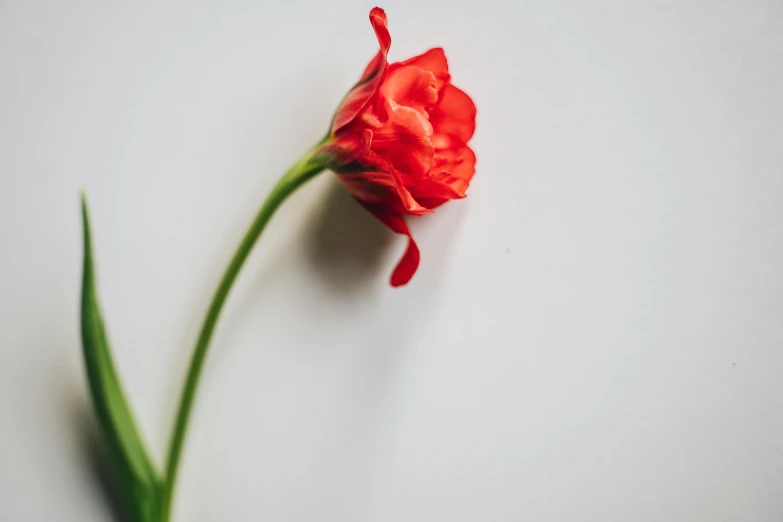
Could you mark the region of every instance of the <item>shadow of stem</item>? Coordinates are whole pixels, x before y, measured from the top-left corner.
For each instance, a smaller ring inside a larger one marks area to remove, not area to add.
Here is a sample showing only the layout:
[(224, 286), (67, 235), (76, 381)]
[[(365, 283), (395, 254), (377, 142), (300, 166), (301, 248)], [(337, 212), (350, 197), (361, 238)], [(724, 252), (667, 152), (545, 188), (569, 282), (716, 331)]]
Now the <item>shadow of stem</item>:
[(112, 515), (112, 519), (121, 522), (133, 522), (126, 498), (122, 494), (116, 471), (113, 467), (108, 450), (99, 425), (89, 404), (80, 404), (72, 413), (72, 420), (80, 445), (80, 451), (83, 459), (90, 472), (91, 477), (107, 502), (107, 509)]

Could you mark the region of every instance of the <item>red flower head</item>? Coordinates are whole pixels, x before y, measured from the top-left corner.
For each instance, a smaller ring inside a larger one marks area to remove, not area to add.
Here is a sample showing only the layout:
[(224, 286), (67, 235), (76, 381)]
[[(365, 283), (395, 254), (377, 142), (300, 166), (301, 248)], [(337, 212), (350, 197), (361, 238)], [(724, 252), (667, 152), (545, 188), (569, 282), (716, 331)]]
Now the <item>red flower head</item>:
[(325, 163), (360, 204), (394, 232), (408, 236), (409, 242), (407, 250), (392, 274), (391, 285), (398, 286), (407, 284), (419, 265), (419, 250), (402, 215), (419, 215), (428, 213), (448, 200), (463, 198), (474, 173), (475, 155), (467, 145), (474, 132), (476, 108), (469, 96), (451, 84), (447, 61), (442, 48), (435, 48), (403, 62), (387, 64), (387, 55), (391, 42), (384, 11), (376, 7), (370, 13), (370, 20), (380, 44), (380, 51), (370, 63), (359, 81), (345, 97), (335, 115), (331, 129), (333, 140), (321, 150)]

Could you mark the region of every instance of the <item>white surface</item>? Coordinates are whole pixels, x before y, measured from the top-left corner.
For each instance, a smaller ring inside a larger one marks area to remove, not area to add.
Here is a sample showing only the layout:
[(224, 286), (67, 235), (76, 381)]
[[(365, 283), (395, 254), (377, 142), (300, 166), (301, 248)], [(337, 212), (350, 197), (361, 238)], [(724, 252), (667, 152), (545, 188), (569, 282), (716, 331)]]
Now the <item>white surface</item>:
[[(478, 171), (468, 197), (412, 224), (423, 254), (420, 271), (408, 287), (394, 291), (386, 281), (405, 244), (352, 204), (326, 174), (289, 201), (270, 226), (240, 280), (215, 340), (186, 450), (176, 506), (177, 522), (233, 520), (376, 522), (489, 521), (779, 522), (783, 515), (783, 7), (779, 0), (432, 2), (387, 2), (394, 61), (442, 44), (450, 60), (455, 81), (476, 99)], [(325, 130), (333, 109), (377, 49), (364, 2), (127, 2), (8, 0), (0, 3), (0, 403), (0, 520), (106, 521), (112, 516), (85, 451), (93, 426), (81, 365), (77, 318), (81, 255), (78, 192), (86, 188), (91, 206), (102, 301), (119, 368), (150, 446), (161, 461), (184, 366), (206, 303), (234, 246), (277, 176)]]

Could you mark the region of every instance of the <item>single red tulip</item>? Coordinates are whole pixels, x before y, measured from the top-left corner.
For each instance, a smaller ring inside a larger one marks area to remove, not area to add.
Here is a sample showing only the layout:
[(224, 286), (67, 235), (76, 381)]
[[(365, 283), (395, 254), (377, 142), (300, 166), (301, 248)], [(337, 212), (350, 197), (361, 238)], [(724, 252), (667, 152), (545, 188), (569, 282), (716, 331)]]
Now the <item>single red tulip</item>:
[(380, 44), (380, 50), (342, 102), (333, 119), (330, 130), (282, 175), (261, 205), (226, 268), (210, 303), (194, 347), (176, 411), (163, 474), (154, 469), (115, 371), (95, 288), (94, 267), (86, 202), (82, 200), (84, 256), (81, 315), (83, 349), (90, 391), (104, 437), (112, 449), (111, 460), (117, 474), (120, 491), (134, 520), (171, 521), (174, 494), (194, 402), (211, 341), (220, 316), (233, 285), (260, 236), (276, 211), (291, 194), (325, 169), (332, 169), (352, 196), (366, 209), (393, 231), (409, 237), (407, 250), (392, 274), (391, 285), (396, 286), (407, 284), (419, 265), (419, 251), (403, 216), (425, 214), (448, 200), (463, 198), (474, 173), (475, 155), (467, 145), (474, 132), (476, 109), (468, 95), (452, 85), (443, 49), (437, 48), (403, 62), (387, 64), (387, 54), (391, 44), (385, 12), (375, 7), (370, 13), (370, 20)]
[(360, 80), (345, 97), (335, 115), (331, 128), (332, 140), (320, 150), (325, 165), (335, 172), (339, 180), (362, 206), (393, 231), (409, 238), (407, 250), (392, 274), (391, 283), (395, 287), (406, 284), (414, 274), (419, 264), (419, 250), (402, 215), (423, 215), (449, 200), (463, 198), (474, 173), (475, 155), (467, 144), (474, 132), (476, 109), (470, 97), (452, 84), (445, 55), (441, 48), (435, 48), (402, 62), (387, 64), (387, 54), (391, 44), (385, 12), (377, 7), (370, 11), (370, 20), (380, 44), (379, 52), (366, 68)]

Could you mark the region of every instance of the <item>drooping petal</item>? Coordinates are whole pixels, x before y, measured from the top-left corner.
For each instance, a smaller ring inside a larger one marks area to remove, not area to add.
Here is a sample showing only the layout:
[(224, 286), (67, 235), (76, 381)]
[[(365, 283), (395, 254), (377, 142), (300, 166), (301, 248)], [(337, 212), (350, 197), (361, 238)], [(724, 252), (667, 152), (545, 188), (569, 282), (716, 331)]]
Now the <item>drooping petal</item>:
[(406, 66), (412, 65), (433, 73), (436, 80), (436, 87), (439, 92), (450, 79), (447, 60), (444, 52), (442, 48), (433, 48), (420, 55), (414, 57), (404, 61), (395, 63), (390, 65), (390, 75), (395, 69)]
[(420, 252), (407, 224), (402, 216), (396, 213), (390, 212), (388, 209), (360, 202), (364, 208), (394, 232), (408, 237), (408, 245), (405, 252), (395, 268), (392, 274), (390, 282), (393, 287), (398, 287), (407, 284), (416, 272), (420, 261)]
[(385, 12), (380, 8), (376, 7), (371, 10), (369, 17), (381, 49), (367, 67), (359, 81), (346, 96), (343, 100), (335, 115), (332, 125), (333, 134), (349, 123), (358, 115), (375, 93), (386, 77), (388, 67), (387, 56), (391, 43), (391, 38), (387, 26), (387, 20)]
[(476, 108), (471, 98), (461, 90), (449, 83), (442, 90), (437, 103), (430, 112), (430, 121), (433, 127), (434, 136), (444, 135), (465, 145), (472, 136), (475, 129)]

